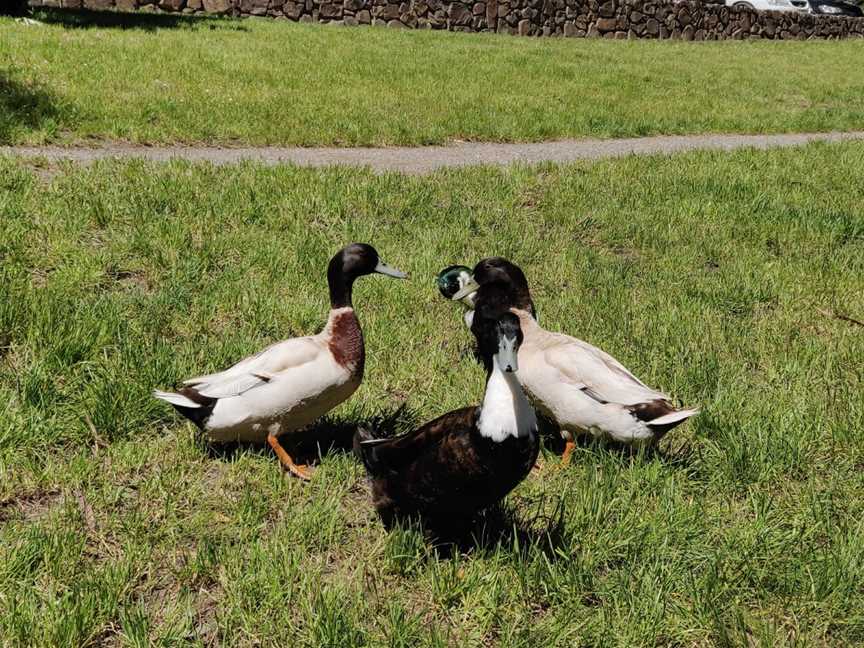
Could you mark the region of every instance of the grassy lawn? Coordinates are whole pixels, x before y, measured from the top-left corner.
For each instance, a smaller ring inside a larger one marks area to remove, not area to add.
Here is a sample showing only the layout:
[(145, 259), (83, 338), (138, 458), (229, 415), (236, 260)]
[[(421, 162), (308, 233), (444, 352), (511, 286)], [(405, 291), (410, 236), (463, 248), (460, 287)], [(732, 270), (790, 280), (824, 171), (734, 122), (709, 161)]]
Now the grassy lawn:
[(508, 141), (570, 137), (727, 132), (793, 132), (861, 129), (864, 121), (864, 42), (753, 42), (693, 43), (543, 39), (300, 25), (269, 20), (199, 20), (150, 16), (136, 28), (77, 27), (55, 22), (43, 27), (27, 27), (0, 18), (0, 143), (93, 142), (106, 139), (150, 143), (290, 144), (315, 145), (430, 144), (458, 139)]
[[(836, 314), (864, 320), (864, 145), (848, 144), (762, 152), (708, 153), (533, 168), (459, 170), (420, 178), (348, 170), (102, 163), (86, 169), (62, 167), (51, 177), (0, 159), (0, 439), (0, 645), (259, 645), (354, 646), (848, 645), (864, 641), (864, 373), (864, 329)], [(568, 469), (559, 469), (554, 438), (548, 438), (541, 465), (490, 518), (477, 543), (449, 556), (430, 549), (416, 528), (386, 534), (371, 509), (360, 465), (345, 451), (326, 450), (310, 485), (286, 477), (268, 450), (213, 451), (196, 440), (194, 429), (148, 393), (185, 376), (220, 368), (271, 341), (316, 330), (326, 314), (324, 264), (348, 240), (372, 241), (388, 261), (413, 273), (406, 283), (373, 276), (359, 280), (354, 295), (368, 343), (367, 380), (322, 428), (344, 436), (358, 421), (387, 416), (397, 429), (478, 400), (484, 376), (468, 355), (471, 342), (456, 308), (440, 299), (431, 279), (441, 266), (494, 253), (510, 256), (526, 268), (544, 324), (582, 336), (615, 354), (647, 381), (704, 410), (700, 416), (665, 439), (657, 456), (628, 456), (602, 446), (583, 446)]]

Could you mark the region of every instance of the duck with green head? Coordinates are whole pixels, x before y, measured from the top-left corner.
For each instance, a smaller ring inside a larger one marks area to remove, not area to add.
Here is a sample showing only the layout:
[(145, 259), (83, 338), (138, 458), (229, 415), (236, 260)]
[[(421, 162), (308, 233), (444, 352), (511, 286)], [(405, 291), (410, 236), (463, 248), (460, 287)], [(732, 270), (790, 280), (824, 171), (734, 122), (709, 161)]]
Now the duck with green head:
[[(463, 290), (470, 284), (472, 271), (467, 266), (459, 265), (450, 265), (439, 272), (435, 281), (441, 295), (447, 299), (452, 300), (454, 295)], [(470, 329), (473, 319), (476, 293), (471, 292), (459, 300), (468, 309), (464, 314), (463, 319)]]

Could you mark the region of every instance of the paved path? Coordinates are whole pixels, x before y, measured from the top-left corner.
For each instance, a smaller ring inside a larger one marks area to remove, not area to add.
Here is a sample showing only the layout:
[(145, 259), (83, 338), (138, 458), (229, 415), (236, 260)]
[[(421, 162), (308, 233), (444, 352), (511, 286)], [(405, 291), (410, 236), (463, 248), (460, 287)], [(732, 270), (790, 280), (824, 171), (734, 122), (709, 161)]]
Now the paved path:
[(795, 146), (814, 141), (835, 141), (864, 140), (864, 131), (844, 133), (753, 135), (710, 135), (664, 136), (622, 139), (588, 139), (519, 144), (460, 143), (444, 146), (376, 148), (295, 148), (272, 147), (250, 148), (186, 147), (181, 146), (153, 147), (118, 144), (95, 148), (33, 147), (0, 147), (0, 155), (26, 157), (42, 157), (54, 161), (66, 159), (81, 163), (106, 158), (141, 158), (157, 161), (164, 161), (176, 158), (225, 164), (251, 159), (267, 164), (290, 163), (305, 166), (345, 165), (370, 167), (377, 171), (399, 171), (407, 173), (426, 173), (442, 167), (454, 167), (476, 164), (502, 165), (511, 163), (566, 162), (577, 160), (615, 157), (634, 154), (670, 153), (700, 149), (730, 150), (745, 147), (763, 148)]

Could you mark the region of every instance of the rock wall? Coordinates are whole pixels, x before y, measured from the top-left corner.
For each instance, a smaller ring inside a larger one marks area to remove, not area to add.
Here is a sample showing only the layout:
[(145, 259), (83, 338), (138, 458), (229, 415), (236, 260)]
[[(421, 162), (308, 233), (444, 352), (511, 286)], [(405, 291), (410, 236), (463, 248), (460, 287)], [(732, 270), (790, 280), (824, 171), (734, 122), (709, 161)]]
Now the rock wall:
[(337, 23), (347, 25), (368, 24), (396, 28), (440, 29), (468, 32), (493, 32), (523, 35), (560, 35), (569, 37), (648, 38), (695, 40), (756, 39), (813, 39), (864, 38), (864, 19), (731, 9), (719, 4), (708, 4), (695, 1), (670, 2), (666, 0), (403, 0), (35, 0), (32, 5), (96, 10), (147, 11), (192, 14), (226, 14), (236, 16), (265, 16), (304, 22)]

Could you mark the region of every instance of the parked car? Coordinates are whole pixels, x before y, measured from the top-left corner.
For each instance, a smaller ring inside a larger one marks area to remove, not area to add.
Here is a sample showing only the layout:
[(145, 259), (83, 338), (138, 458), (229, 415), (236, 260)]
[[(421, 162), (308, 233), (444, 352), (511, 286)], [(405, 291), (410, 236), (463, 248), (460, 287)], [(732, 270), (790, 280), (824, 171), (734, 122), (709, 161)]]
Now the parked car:
[(743, 8), (762, 11), (794, 11), (806, 13), (810, 11), (808, 0), (725, 0), (726, 6), (737, 8)]
[(815, 14), (860, 17), (864, 16), (864, 12), (860, 6), (856, 4), (842, 0), (808, 0), (811, 13)]

